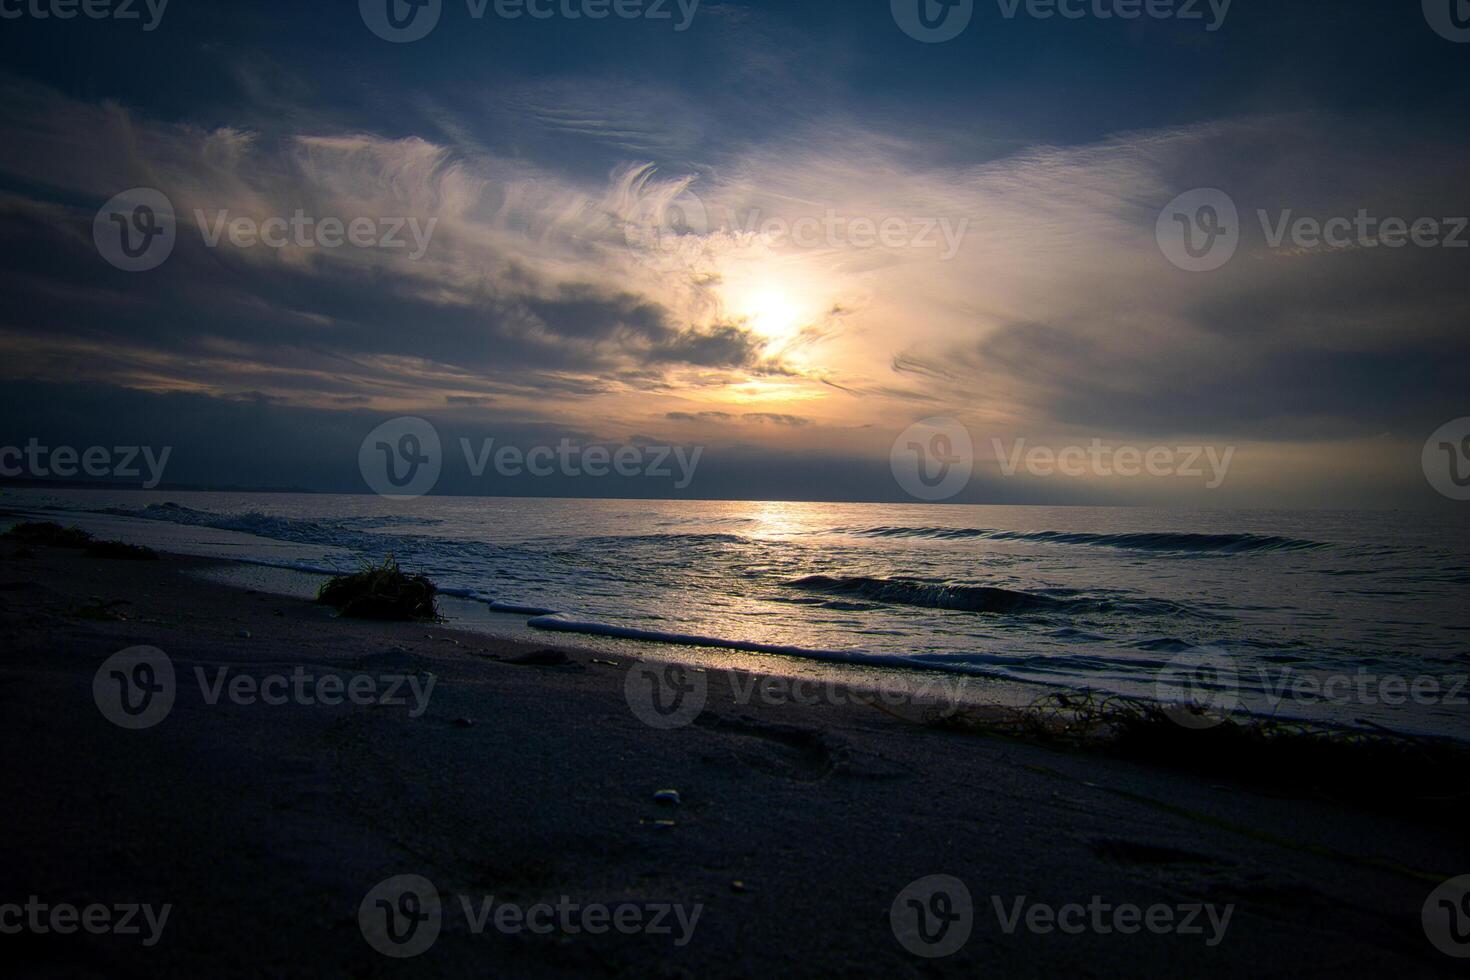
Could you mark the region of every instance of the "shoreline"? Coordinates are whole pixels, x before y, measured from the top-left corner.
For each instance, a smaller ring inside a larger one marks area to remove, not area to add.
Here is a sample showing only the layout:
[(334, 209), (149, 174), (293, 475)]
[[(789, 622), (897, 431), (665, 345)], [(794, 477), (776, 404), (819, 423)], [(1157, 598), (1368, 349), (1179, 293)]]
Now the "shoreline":
[[(798, 653), (778, 645), (693, 637), (683, 643), (643, 636), (644, 630), (616, 628), (584, 632), (574, 620), (559, 628), (541, 625), (553, 616), (503, 608), (472, 597), (440, 592), (440, 604), (450, 608), (437, 625), (496, 643), (530, 647), (554, 646), (590, 657), (606, 656), (687, 664), (697, 669), (786, 681), (794, 692), (815, 687), (828, 691), (845, 689), (901, 699), (910, 692), (925, 691), (944, 698), (940, 708), (978, 710), (980, 717), (1009, 719), (1012, 728), (1025, 729), (1025, 721), (1061, 703), (1090, 699), (1145, 706), (1156, 702), (1093, 688), (1019, 680), (912, 660), (835, 652), (829, 657), (803, 647)], [(301, 599), (314, 597), (317, 587), (332, 577), (326, 573), (240, 559), (201, 558), (212, 565), (200, 571), (205, 579), (237, 588)], [(1240, 709), (1229, 717), (1241, 724), (1279, 726), (1346, 738), (1369, 736), (1454, 744), (1470, 751), (1470, 741), (1451, 735), (1396, 729), (1364, 722), (1355, 725), (1297, 715), (1253, 713)], [(272, 572), (313, 584), (310, 589), (282, 585), (285, 580)], [(507, 615), (490, 621), (465, 613), (466, 609)], [(743, 658), (732, 664), (725, 658)]]
[[(1177, 966), (1197, 975), (1236, 975), (1254, 963), (1301, 971), (1450, 973), (1454, 965), (1425, 939), (1419, 913), (1433, 887), (1470, 863), (1459, 828), (1245, 787), (1234, 781), (986, 732), (937, 728), (922, 715), (834, 698), (811, 704), (767, 696), (730, 671), (702, 671), (708, 694), (684, 723), (658, 728), (637, 716), (629, 681), (639, 662), (568, 643), (516, 643), (434, 625), (349, 621), (309, 602), (224, 586), (189, 574), (219, 563), (180, 556), (128, 563), (37, 547), (27, 559), (6, 542), (0, 545), (5, 743), (13, 760), (6, 797), (20, 802), (5, 847), (12, 896), (171, 903), (175, 908), (159, 942), (147, 949), (120, 936), (29, 936), (17, 946), (22, 974), (183, 973), (229, 957), (237, 975), (331, 971), (483, 975), (487, 963), (518, 976), (645, 975), (884, 975), (1039, 974), (1065, 969), (1136, 975)], [(494, 895), (496, 902), (673, 903), (702, 909), (689, 942), (676, 947), (667, 935), (478, 931), (458, 913), (459, 899)], [(1215, 946), (1194, 934), (1007, 932), (995, 909), (1025, 902), (1085, 903), (1093, 896), (1142, 908), (1212, 903), (1234, 912)], [(444, 929), (431, 949), (405, 962), (383, 957), (365, 937), (357, 911), (374, 885), (404, 873), (431, 880), (444, 898)], [(147, 729), (123, 730), (103, 716), (93, 682), (106, 659), (135, 645), (164, 650), (179, 681), (168, 715)], [(936, 874), (967, 883), (973, 920), (969, 942), (942, 960), (916, 957), (890, 925), (890, 911), (907, 887)], [(403, 704), (264, 697), (299, 670), (320, 678), (402, 679)], [(435, 678), (422, 712), (413, 714), (411, 677)]]
[[(960, 700), (977, 705), (1021, 709), (1052, 693), (1080, 690), (1074, 684), (1008, 677), (982, 669), (923, 662), (888, 654), (872, 654), (856, 651), (827, 651), (726, 638), (654, 633), (593, 622), (590, 630), (574, 629), (537, 624), (560, 614), (548, 609), (489, 600), (452, 590), (438, 593), (447, 626), (499, 640), (536, 645), (566, 645), (616, 655), (687, 662), (709, 669), (734, 669), (818, 681), (825, 685), (862, 684), (906, 689), (926, 682), (913, 680), (914, 675), (938, 677)], [(218, 562), (213, 580), (286, 596), (309, 597), (336, 572), (284, 561), (171, 551), (166, 541), (148, 540), (163, 554)], [(0, 507), (0, 525), (8, 519), (55, 521), (132, 539), (133, 521), (145, 520), (100, 512)], [(210, 535), (236, 535), (205, 527)], [(266, 545), (280, 543), (261, 537)]]

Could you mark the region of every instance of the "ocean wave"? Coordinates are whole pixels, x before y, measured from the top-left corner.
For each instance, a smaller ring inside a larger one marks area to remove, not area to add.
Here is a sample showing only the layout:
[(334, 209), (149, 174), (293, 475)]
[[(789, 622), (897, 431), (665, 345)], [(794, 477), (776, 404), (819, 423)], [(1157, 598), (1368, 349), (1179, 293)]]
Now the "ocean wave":
[(655, 533), (596, 536), (576, 539), (579, 546), (595, 546), (624, 545), (633, 543), (654, 545), (672, 543), (700, 545), (705, 544), (749, 544), (751, 539), (741, 535), (725, 532), (695, 532), (683, 533), (670, 532), (666, 533)]
[(1118, 664), (1103, 656), (1081, 652), (1033, 654), (979, 653), (900, 655), (868, 652), (860, 649), (832, 650), (672, 631), (636, 628), (595, 621), (578, 621), (554, 615), (529, 619), (527, 625), (540, 630), (597, 636), (675, 646), (693, 646), (791, 656), (809, 660), (842, 663), (898, 670), (959, 675), (997, 681), (1022, 682), (1054, 689), (1087, 690), (1091, 685), (1076, 683), (1080, 677), (1093, 681), (1120, 680), (1136, 674), (1151, 684), (1156, 669), (1164, 664), (1145, 660), (1134, 664)]
[(558, 611), (538, 606), (481, 598), (480, 601), (493, 611), (521, 615), (533, 616), (558, 615)]
[(320, 543), (324, 537), (333, 533), (363, 531), (377, 528), (420, 527), (442, 524), (440, 519), (399, 515), (384, 515), (306, 519), (269, 515), (256, 511), (226, 513), (198, 510), (172, 502), (150, 504), (141, 508), (109, 507), (96, 511), (110, 516), (161, 521), (178, 524), (238, 532), (279, 540)]
[(437, 590), (441, 595), (468, 600), (484, 606), (492, 611), (521, 615), (534, 616), (556, 615), (560, 611), (543, 607), (502, 600), (479, 589), (466, 587), (450, 587), (440, 585)]
[(1112, 533), (1041, 531), (1015, 531), (990, 529), (935, 527), (880, 526), (876, 527), (840, 529), (836, 532), (866, 537), (926, 538), (946, 540), (975, 538), (1099, 546), (1152, 551), (1206, 552), (1232, 553), (1313, 550), (1328, 546), (1322, 542), (1278, 536), (1247, 533), (1219, 534), (1183, 532), (1148, 532)]
[(676, 632), (644, 629), (597, 622), (576, 621), (555, 616), (543, 616), (529, 619), (527, 625), (536, 629), (677, 645), (686, 645), (798, 656), (810, 658), (883, 663), (895, 666), (916, 666), (912, 662), (902, 657), (865, 654), (859, 651), (835, 651)]
[(1073, 594), (1061, 596), (990, 586), (862, 576), (837, 577), (825, 575), (811, 575), (784, 584), (791, 588), (840, 597), (853, 597), (879, 603), (1002, 615), (1047, 614), (1068, 614), (1098, 612), (1129, 612), (1154, 615), (1202, 615), (1178, 604), (1162, 600), (1084, 596)]

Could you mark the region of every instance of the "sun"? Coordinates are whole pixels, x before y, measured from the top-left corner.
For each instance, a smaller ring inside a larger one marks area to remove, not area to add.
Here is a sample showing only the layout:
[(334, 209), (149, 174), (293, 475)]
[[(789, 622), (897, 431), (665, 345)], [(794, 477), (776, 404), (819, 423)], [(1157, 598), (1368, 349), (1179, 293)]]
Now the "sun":
[(722, 271), (720, 294), (724, 314), (739, 323), (772, 352), (780, 352), (784, 356), (795, 356), (795, 348), (802, 346), (807, 329), (821, 322), (825, 312), (834, 305), (822, 277), (796, 264), (767, 261), (737, 263)]
[(745, 308), (742, 312), (747, 319), (752, 330), (769, 339), (785, 339), (795, 334), (801, 326), (801, 311), (788, 293), (781, 288), (767, 288), (753, 293), (744, 304)]

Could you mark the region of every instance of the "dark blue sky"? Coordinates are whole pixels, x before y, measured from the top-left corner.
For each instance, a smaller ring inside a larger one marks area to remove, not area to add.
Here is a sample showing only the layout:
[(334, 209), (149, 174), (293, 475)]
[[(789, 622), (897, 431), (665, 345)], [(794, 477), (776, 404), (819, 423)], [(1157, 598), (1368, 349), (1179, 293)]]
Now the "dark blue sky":
[[(1116, 132), (1262, 112), (1383, 113), (1450, 131), (1467, 124), (1465, 50), (1431, 33), (1415, 3), (1344, 4), (1317, 0), (1235, 0), (1218, 32), (1177, 20), (1005, 19), (998, 0), (979, 0), (971, 26), (955, 41), (922, 45), (896, 30), (887, 2), (733, 2), (700, 5), (687, 32), (642, 20), (472, 20), (464, 0), (447, 0), (438, 27), (421, 42), (387, 45), (365, 29), (354, 3), (265, 0), (243, 4), (171, 0), (156, 31), (123, 28), (111, 21), (7, 21), (0, 35), (7, 72), (87, 101), (112, 99), (158, 118), (205, 126), (239, 125), (243, 113), (263, 128), (291, 124), (291, 118), (262, 113), (261, 94), (301, 103), (301, 113), (328, 111), (342, 124), (387, 135), (422, 134), (431, 124), (414, 104), (420, 95), (474, 120), (487, 97), (536, 85), (618, 80), (630, 87), (671, 88), (711, 110), (713, 124), (689, 150), (690, 164), (714, 159), (731, 142), (771, 138), (815, 115), (859, 115), (869, 126), (929, 127), (947, 143), (1086, 143)], [(753, 56), (756, 44), (778, 46), (796, 55), (790, 76), (740, 84), (732, 62)], [(476, 134), (495, 141), (523, 139), (526, 153), (555, 152), (554, 143), (498, 129), (486, 118)], [(244, 85), (236, 69), (251, 71), (252, 85)], [(577, 160), (603, 170), (607, 161)]]

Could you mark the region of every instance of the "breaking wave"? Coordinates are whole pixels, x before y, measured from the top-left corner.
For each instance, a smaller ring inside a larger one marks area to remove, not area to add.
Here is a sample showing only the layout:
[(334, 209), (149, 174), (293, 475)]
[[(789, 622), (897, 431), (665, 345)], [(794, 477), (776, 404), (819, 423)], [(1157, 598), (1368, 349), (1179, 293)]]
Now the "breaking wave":
[(1047, 531), (1016, 531), (966, 528), (880, 526), (871, 528), (843, 529), (838, 532), (865, 537), (886, 538), (927, 538), (948, 540), (971, 538), (1030, 541), (1156, 551), (1237, 553), (1310, 550), (1327, 547), (1326, 543), (1280, 536), (1245, 533), (1220, 534), (1177, 532), (1106, 533)]
[(1074, 594), (1062, 596), (980, 585), (929, 582), (911, 579), (858, 576), (842, 577), (812, 575), (786, 583), (788, 587), (811, 592), (887, 604), (1005, 615), (1128, 612), (1156, 615), (1199, 615), (1177, 604), (1160, 600), (1085, 596)]

